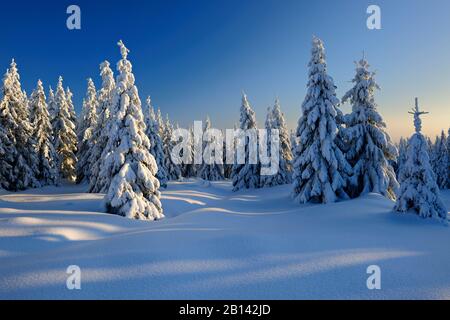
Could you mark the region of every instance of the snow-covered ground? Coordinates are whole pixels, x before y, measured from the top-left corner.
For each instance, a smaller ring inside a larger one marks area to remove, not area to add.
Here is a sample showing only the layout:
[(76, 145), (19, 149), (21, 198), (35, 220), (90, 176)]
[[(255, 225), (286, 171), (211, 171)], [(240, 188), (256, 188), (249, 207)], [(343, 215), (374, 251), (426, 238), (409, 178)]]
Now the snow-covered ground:
[[(1, 192), (0, 197), (0, 299), (30, 298), (35, 299), (51, 298), (68, 299), (91, 298), (194, 299), (321, 299), (325, 298), (338, 299), (430, 299), (450, 298), (450, 228), (436, 222), (423, 220), (413, 215), (400, 216), (391, 212), (393, 203), (379, 195), (372, 194), (355, 200), (326, 205), (297, 205), (289, 199), (290, 186), (233, 193), (229, 182), (219, 182), (206, 185), (200, 181), (191, 180), (185, 182), (171, 183), (162, 196), (166, 219), (156, 222), (133, 221), (120, 217), (102, 213), (102, 195), (84, 193), (85, 186), (50, 187), (16, 193)], [(67, 269), (68, 265), (78, 265), (81, 269), (81, 290), (66, 289)], [(374, 264), (381, 267), (381, 290), (367, 290), (367, 267)], [(446, 205), (450, 208), (450, 191), (443, 193)]]

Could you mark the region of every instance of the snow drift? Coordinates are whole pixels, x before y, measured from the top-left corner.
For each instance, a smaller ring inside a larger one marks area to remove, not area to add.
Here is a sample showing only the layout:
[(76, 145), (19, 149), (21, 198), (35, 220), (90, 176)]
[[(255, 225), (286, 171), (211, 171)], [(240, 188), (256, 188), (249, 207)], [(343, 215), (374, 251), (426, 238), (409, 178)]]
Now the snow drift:
[[(161, 196), (167, 218), (160, 221), (136, 221), (101, 212), (103, 195), (85, 193), (87, 185), (50, 187), (14, 193), (2, 191), (0, 195), (0, 299), (124, 299), (128, 298), (151, 299), (450, 299), (450, 228), (431, 220), (425, 220), (413, 215), (399, 215), (392, 212), (393, 202), (377, 194), (369, 194), (358, 199), (322, 205), (297, 205), (290, 198), (291, 185), (233, 193), (230, 182), (213, 182), (206, 185), (197, 179), (169, 184)], [(379, 265), (382, 271), (381, 290), (367, 290), (367, 266)], [(71, 264), (81, 267), (81, 290), (66, 289), (67, 269)], [(442, 194), (446, 205), (450, 208), (450, 191)]]

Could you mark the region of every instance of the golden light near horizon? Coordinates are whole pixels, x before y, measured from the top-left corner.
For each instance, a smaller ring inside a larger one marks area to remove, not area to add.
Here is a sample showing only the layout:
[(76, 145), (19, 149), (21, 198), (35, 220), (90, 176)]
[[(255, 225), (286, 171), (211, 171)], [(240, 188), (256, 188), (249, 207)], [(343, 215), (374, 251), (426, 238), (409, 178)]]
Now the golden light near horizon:
[[(447, 134), (450, 127), (450, 107), (444, 107), (442, 101), (427, 101), (427, 98), (419, 98), (421, 105), (430, 113), (423, 117), (422, 132), (425, 136), (429, 137), (434, 141), (435, 137), (441, 134), (442, 130)], [(387, 126), (387, 130), (393, 140), (398, 142), (401, 137), (410, 137), (414, 132), (414, 128), (412, 118), (407, 113), (413, 104), (413, 98), (411, 98), (411, 104), (399, 107), (389, 104), (383, 109), (392, 110), (391, 112), (386, 112), (384, 116)]]

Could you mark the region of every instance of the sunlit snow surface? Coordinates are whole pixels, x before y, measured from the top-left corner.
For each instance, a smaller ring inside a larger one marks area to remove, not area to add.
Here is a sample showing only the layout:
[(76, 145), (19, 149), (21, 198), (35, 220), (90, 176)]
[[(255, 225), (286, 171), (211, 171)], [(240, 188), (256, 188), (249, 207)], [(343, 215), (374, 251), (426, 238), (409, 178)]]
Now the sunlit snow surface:
[[(289, 198), (290, 186), (233, 193), (229, 182), (204, 183), (196, 180), (170, 183), (168, 189), (161, 192), (166, 219), (156, 222), (134, 221), (102, 212), (102, 195), (83, 193), (88, 187), (67, 185), (59, 188), (49, 187), (16, 193), (0, 192), (0, 299), (83, 299), (129, 298), (148, 299), (424, 299), (450, 299), (450, 228), (436, 222), (423, 220), (413, 215), (398, 215), (391, 212), (394, 203), (375, 193), (358, 199), (326, 205), (297, 205)], [(366, 268), (373, 263), (381, 267), (381, 290), (368, 290)], [(78, 265), (81, 269), (81, 290), (66, 289), (67, 269), (68, 265)], [(446, 205), (450, 208), (450, 191), (442, 193)]]

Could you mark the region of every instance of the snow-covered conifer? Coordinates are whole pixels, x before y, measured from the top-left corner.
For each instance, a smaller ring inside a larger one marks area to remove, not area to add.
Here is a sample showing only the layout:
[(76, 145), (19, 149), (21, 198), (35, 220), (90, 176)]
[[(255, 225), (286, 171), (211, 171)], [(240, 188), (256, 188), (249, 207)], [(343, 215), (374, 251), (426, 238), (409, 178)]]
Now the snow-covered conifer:
[(16, 160), (19, 159), (20, 155), (15, 145), (15, 131), (18, 125), (17, 124), (10, 109), (12, 106), (12, 97), (7, 97), (12, 95), (12, 93), (9, 81), (9, 72), (8, 70), (3, 80), (3, 85), (2, 89), (4, 97), (0, 102), (0, 189), (2, 188), (8, 190), (15, 191), (19, 189), (17, 182), (15, 166), (16, 166)]
[(164, 164), (169, 180), (178, 180), (182, 178), (181, 169), (180, 165), (176, 164), (172, 161), (171, 153), (175, 143), (172, 139), (172, 134), (174, 129), (172, 124), (169, 119), (168, 115), (166, 115), (166, 121), (164, 125), (164, 130), (162, 138), (163, 139), (164, 159)]
[(435, 159), (434, 157), (435, 165), (435, 169), (436, 180), (437, 184), (440, 189), (446, 189), (448, 180), (448, 152), (446, 142), (447, 144), (447, 138), (444, 131), (442, 130), (440, 138), (436, 140), (435, 153)]
[[(237, 171), (233, 170), (237, 164), (237, 149), (239, 141), (235, 139), (234, 138), (230, 144), (230, 146), (234, 152), (231, 167), (229, 177), (230, 180), (232, 181), (234, 177), (234, 175)], [(233, 129), (235, 133), (238, 132), (239, 128), (239, 124), (234, 122)], [(225, 157), (227, 157), (227, 153), (225, 150)]]
[(76, 126), (78, 121), (77, 120), (77, 116), (75, 110), (75, 108), (73, 102), (73, 94), (68, 86), (66, 89), (66, 95), (68, 110), (70, 117), (70, 121)]
[(183, 163), (182, 168), (182, 176), (188, 178), (196, 177), (197, 175), (197, 167), (194, 163), (194, 155), (195, 157), (194, 151), (195, 153), (194, 146), (194, 134), (192, 125), (189, 129), (189, 139), (191, 139), (187, 142), (189, 146), (190, 154), (188, 155), (186, 163)]
[(298, 143), (298, 139), (294, 130), (291, 130), (290, 135), (291, 149), (291, 153), (294, 154), (294, 150), (295, 150), (299, 142)]
[(433, 155), (431, 155), (433, 151), (433, 143), (430, 137), (427, 136), (426, 138), (427, 144), (427, 150), (429, 154), (430, 158), (430, 162), (431, 160), (431, 156)]
[(353, 173), (349, 181), (348, 192), (352, 197), (371, 192), (379, 193), (391, 199), (395, 199), (396, 192), (398, 189), (398, 183), (396, 179), (394, 170), (389, 161), (395, 161), (398, 155), (397, 150), (385, 129), (386, 125), (377, 110), (377, 106), (374, 97), (375, 91), (379, 88), (374, 78), (375, 74), (369, 71), (369, 64), (363, 57), (356, 65), (356, 74), (353, 80), (354, 87), (347, 92), (343, 98), (343, 102), (349, 101), (352, 105), (352, 112), (345, 116), (345, 121), (346, 127), (342, 130), (342, 134), (347, 143), (348, 147), (346, 151), (346, 156), (353, 168)]
[(273, 108), (269, 108), (265, 127), (268, 133), (268, 144), (267, 146), (269, 154), (271, 153), (270, 136), (270, 130), (275, 129), (279, 131), (279, 165), (278, 172), (273, 175), (261, 176), (261, 183), (263, 187), (270, 187), (278, 185), (288, 184), (292, 182), (292, 162), (293, 156), (292, 156), (290, 135), (284, 118), (284, 114), (282, 113), (279, 100), (277, 98)]
[(90, 161), (92, 149), (96, 143), (93, 133), (97, 126), (98, 118), (97, 107), (98, 109), (97, 92), (94, 83), (90, 77), (88, 80), (88, 85), (85, 99), (83, 101), (83, 108), (79, 120), (77, 129), (78, 145), (78, 151), (77, 156), (78, 160), (77, 165), (77, 182), (80, 183), (84, 181), (90, 181), (92, 165)]
[(399, 142), (398, 149), (398, 156), (396, 164), (396, 174), (398, 178), (401, 168), (401, 167), (406, 160), (406, 155), (408, 140), (402, 137), (401, 137)]
[[(247, 133), (251, 134), (252, 130), (256, 136), (257, 125), (255, 112), (253, 110), (250, 105), (245, 92), (242, 97), (242, 102), (240, 112), (240, 128), (245, 136), (238, 139), (237, 144), (237, 149), (239, 149), (239, 145), (243, 143), (243, 146), (245, 163), (239, 163), (238, 161), (233, 165), (232, 176), (233, 191), (244, 189), (260, 188), (260, 163), (258, 157), (258, 153), (257, 146), (251, 146), (250, 143), (254, 143), (257, 144), (257, 141), (252, 141)], [(253, 140), (257, 140), (257, 136), (256, 138)]]
[(436, 163), (438, 152), (438, 147), (440, 144), (440, 138), (437, 134), (434, 141), (434, 144), (430, 138), (429, 141), (429, 151), (430, 163), (434, 173), (435, 173), (436, 176), (437, 170), (437, 163)]
[(311, 59), (309, 63), (309, 77), (307, 94), (302, 105), (302, 115), (298, 121), (296, 136), (300, 142), (294, 150), (293, 175), (293, 198), (300, 203), (313, 202), (326, 203), (333, 202), (340, 198), (348, 198), (344, 190), (347, 176), (351, 173), (351, 169), (342, 151), (335, 142), (339, 127), (342, 121), (342, 113), (338, 108), (339, 101), (336, 96), (334, 81), (328, 74), (323, 42), (314, 36), (312, 44)]
[[(266, 143), (267, 155), (270, 159), (271, 153), (272, 155), (271, 144), (271, 130), (274, 129), (272, 115), (273, 117), (273, 109), (272, 107), (268, 107), (266, 113), (265, 125), (266, 137)], [(270, 187), (271, 185), (271, 178), (274, 176), (261, 175), (260, 180), (260, 186), (263, 187)], [(261, 166), (264, 167), (264, 165)]]
[(448, 173), (448, 179), (447, 188), (450, 189), (450, 127), (448, 130), (447, 139), (447, 143), (448, 159), (448, 165), (447, 169)]
[(36, 88), (33, 92), (30, 99), (31, 121), (34, 129), (33, 133), (33, 137), (36, 142), (35, 146), (38, 159), (38, 170), (37, 179), (40, 181), (41, 185), (57, 185), (59, 181), (59, 177), (57, 165), (57, 155), (53, 143), (52, 127), (50, 120), (50, 116), (47, 108), (46, 99), (42, 82), (39, 80)]
[(165, 125), (160, 108), (158, 108), (157, 111), (156, 116), (156, 120), (158, 124), (159, 132), (159, 134), (163, 140), (165, 129)]
[(61, 76), (59, 79), (55, 96), (55, 100), (57, 113), (55, 117), (54, 137), (55, 141), (55, 148), (58, 155), (58, 163), (60, 176), (64, 179), (74, 182), (76, 179), (76, 164), (77, 160), (76, 156), (77, 146), (77, 137), (75, 133), (75, 125), (72, 121), (67, 97), (63, 87), (63, 80)]
[[(219, 156), (220, 159), (223, 160), (223, 155), (217, 155), (215, 153), (217, 150), (217, 142), (214, 137), (210, 137), (209, 141), (203, 141), (203, 162), (200, 168), (198, 173), (198, 177), (204, 180), (209, 181), (218, 181), (224, 179), (223, 164), (219, 163), (216, 163), (215, 159)], [(203, 133), (205, 134), (211, 127), (211, 121), (209, 117), (207, 117), (203, 125)], [(220, 149), (223, 153), (223, 142), (220, 142)]]
[(164, 158), (164, 154), (162, 138), (159, 134), (159, 127), (153, 107), (151, 103), (151, 99), (149, 96), (146, 101), (145, 117), (146, 129), (146, 135), (148, 136), (150, 143), (150, 147), (149, 151), (155, 159), (157, 166), (158, 170), (156, 176), (160, 183), (163, 188), (167, 187), (168, 175), (165, 167)]
[(430, 163), (428, 152), (428, 144), (421, 132), (421, 121), (420, 116), (427, 113), (419, 110), (418, 101), (416, 97), (416, 106), (410, 113), (414, 115), (414, 120), (415, 132), (409, 140), (407, 151), (406, 161), (402, 166), (400, 174), (401, 187), (394, 209), (397, 212), (406, 212), (409, 210), (413, 210), (420, 216), (424, 218), (435, 218), (447, 220), (447, 210), (440, 198), (439, 191)]
[(54, 92), (51, 86), (49, 87), (49, 91), (47, 99), (47, 103), (50, 120), (51, 121), (54, 119), (57, 113), (55, 100), (54, 93)]
[(105, 185), (105, 179), (101, 179), (100, 176), (101, 166), (104, 158), (110, 150), (106, 150), (110, 130), (114, 123), (111, 114), (111, 109), (112, 99), (115, 88), (115, 82), (113, 72), (108, 61), (105, 61), (100, 64), (100, 74), (102, 78), (102, 88), (98, 91), (98, 95), (97, 99), (98, 103), (98, 119), (97, 124), (93, 132), (92, 138), (95, 143), (90, 152), (91, 155), (89, 161), (91, 164), (90, 181), (89, 192), (101, 192)]
[[(18, 152), (10, 138), (7, 131), (3, 126), (4, 122), (7, 121), (2, 113), (0, 113), (0, 178), (0, 189), (12, 190), (16, 190), (15, 183), (16, 185), (16, 179), (14, 170), (15, 160), (18, 156)], [(0, 102), (0, 112), (4, 111), (3, 106)]]
[(156, 177), (157, 171), (156, 161), (149, 151), (151, 143), (145, 133), (145, 124), (140, 101), (131, 64), (127, 58), (129, 51), (120, 40), (119, 45), (122, 57), (117, 66), (118, 73), (117, 84), (113, 99), (113, 109), (119, 111), (113, 114), (114, 125), (110, 134), (109, 144), (112, 151), (106, 156), (105, 166), (101, 169), (113, 177), (104, 201), (108, 212), (134, 219), (146, 219), (151, 220), (160, 219), (164, 217), (160, 199), (159, 182)]
[(2, 130), (1, 137), (2, 146), (4, 153), (8, 150), (12, 154), (4, 154), (2, 162), (5, 166), (3, 174), (6, 180), (2, 183), (3, 188), (14, 191), (21, 190), (31, 187), (39, 187), (40, 184), (36, 177), (38, 173), (38, 161), (35, 146), (35, 142), (32, 135), (33, 131), (32, 127), (29, 121), (30, 114), (28, 100), (25, 93), (21, 90), (20, 78), (14, 58), (10, 66), (5, 75), (3, 81), (3, 97), (1, 101), (0, 111), (1, 117), (0, 126)]
[(55, 140), (55, 134), (56, 118), (57, 113), (58, 115), (57, 105), (55, 99), (54, 91), (53, 90), (51, 86), (49, 86), (49, 91), (47, 99), (47, 104), (49, 113), (50, 121), (52, 128), (52, 142), (54, 146)]
[[(228, 163), (227, 154), (227, 144), (226, 139), (224, 139), (223, 144), (223, 162), (224, 178), (227, 179), (231, 179), (234, 162)], [(226, 137), (226, 130), (222, 131), (223, 137)], [(231, 146), (233, 149), (235, 145), (235, 141), (232, 141)]]

